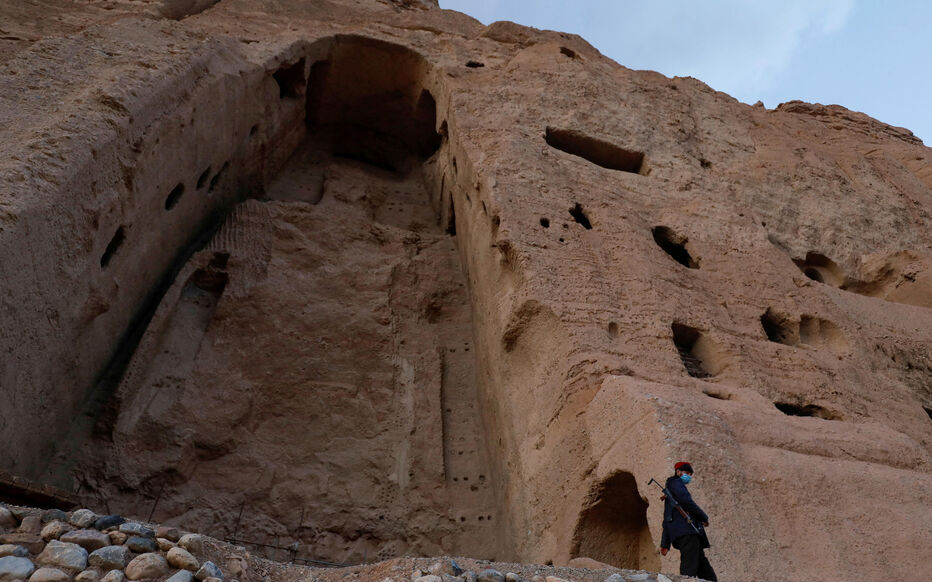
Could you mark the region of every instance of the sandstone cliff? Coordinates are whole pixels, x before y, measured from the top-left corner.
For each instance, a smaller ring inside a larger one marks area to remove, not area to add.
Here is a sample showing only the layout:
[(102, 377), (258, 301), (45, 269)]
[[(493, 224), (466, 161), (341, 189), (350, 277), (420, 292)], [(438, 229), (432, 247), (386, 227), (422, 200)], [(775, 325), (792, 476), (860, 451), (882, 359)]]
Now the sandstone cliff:
[(0, 133), (0, 277), (3, 470), (72, 490), (97, 511), (147, 518), (239, 541), (286, 546), (296, 541), (307, 555), (343, 563), (441, 553), (560, 565), (582, 556), (626, 568), (676, 571), (676, 557), (657, 554), (662, 506), (646, 484), (684, 457), (698, 467), (694, 495), (712, 517), (710, 557), (724, 580), (910, 576), (932, 550), (932, 458), (932, 152), (910, 133), (840, 107), (791, 102), (772, 110), (745, 105), (694, 80), (625, 69), (575, 36), (499, 22), (488, 26), (429, 2), (321, 0), (164, 1), (0, 6)]

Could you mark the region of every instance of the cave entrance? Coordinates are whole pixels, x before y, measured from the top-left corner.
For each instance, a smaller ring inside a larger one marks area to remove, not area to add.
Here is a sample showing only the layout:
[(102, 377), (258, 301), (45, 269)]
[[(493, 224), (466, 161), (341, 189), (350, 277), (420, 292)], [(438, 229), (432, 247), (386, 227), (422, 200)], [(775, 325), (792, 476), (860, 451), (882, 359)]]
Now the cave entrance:
[(404, 171), (410, 168), (409, 159), (412, 154), (423, 160), (435, 153), (441, 144), (441, 137), (436, 130), (436, 104), (433, 95), (424, 85), (428, 75), (427, 65), (420, 55), (402, 46), (362, 37), (338, 36), (334, 41), (328, 58), (312, 65), (308, 81), (306, 119), (309, 135), (332, 154), (360, 161), (391, 171)]
[(659, 571), (660, 562), (655, 552), (646, 517), (648, 502), (639, 492), (633, 475), (629, 472), (619, 471), (593, 486), (575, 529), (571, 553), (572, 557), (586, 557), (621, 568)]

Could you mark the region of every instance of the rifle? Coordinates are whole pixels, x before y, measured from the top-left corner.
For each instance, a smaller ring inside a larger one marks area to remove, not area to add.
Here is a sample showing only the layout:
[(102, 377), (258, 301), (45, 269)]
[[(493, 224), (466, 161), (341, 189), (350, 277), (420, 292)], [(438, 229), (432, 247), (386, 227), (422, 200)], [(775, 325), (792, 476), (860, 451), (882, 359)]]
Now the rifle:
[(662, 490), (663, 494), (670, 502), (672, 507), (680, 513), (680, 514), (694, 530), (699, 536), (703, 535), (699, 528), (695, 524), (689, 515), (679, 504), (669, 491), (668, 489), (663, 486), (653, 478), (651, 478), (647, 485), (655, 484)]

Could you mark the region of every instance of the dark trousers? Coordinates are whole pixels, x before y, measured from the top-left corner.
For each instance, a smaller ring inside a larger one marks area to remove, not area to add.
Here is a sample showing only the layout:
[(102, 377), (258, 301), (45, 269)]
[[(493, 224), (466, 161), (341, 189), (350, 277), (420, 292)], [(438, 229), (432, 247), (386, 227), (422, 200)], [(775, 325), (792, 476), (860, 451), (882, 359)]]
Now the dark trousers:
[(696, 534), (681, 536), (674, 540), (674, 545), (680, 552), (681, 557), (680, 566), (680, 574), (693, 576), (713, 582), (717, 581), (716, 575), (712, 567), (704, 553), (702, 542), (702, 538)]

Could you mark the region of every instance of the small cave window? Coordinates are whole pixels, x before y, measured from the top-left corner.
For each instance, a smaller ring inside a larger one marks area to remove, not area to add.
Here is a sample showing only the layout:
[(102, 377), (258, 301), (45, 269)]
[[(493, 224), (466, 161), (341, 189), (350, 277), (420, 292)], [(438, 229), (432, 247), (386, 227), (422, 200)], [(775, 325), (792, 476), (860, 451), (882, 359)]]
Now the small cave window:
[(647, 521), (647, 500), (641, 496), (634, 477), (631, 473), (620, 471), (592, 487), (575, 527), (571, 549), (571, 557), (588, 557), (617, 567), (638, 570), (658, 570), (660, 566), (659, 558), (656, 554)]
[(604, 141), (594, 138), (574, 130), (569, 130), (547, 127), (544, 136), (547, 144), (554, 148), (584, 159), (604, 168), (639, 174), (643, 173), (644, 153), (626, 149)]
[(664, 226), (656, 226), (651, 230), (654, 241), (659, 246), (674, 260), (687, 268), (698, 269), (700, 264), (696, 259), (692, 257), (687, 248), (688, 239), (684, 236), (678, 234), (668, 227)]
[(569, 58), (573, 59), (577, 58), (577, 53), (571, 49), (567, 47), (560, 47), (560, 53)]
[(164, 206), (166, 210), (170, 210), (176, 206), (180, 200), (184, 192), (185, 188), (183, 183), (179, 183), (168, 195), (165, 200)]
[(100, 259), (100, 266), (105, 269), (109, 264), (111, 260), (120, 248), (125, 240), (125, 226), (120, 226), (112, 237)]
[(760, 318), (761, 325), (767, 337), (770, 341), (790, 346), (795, 346), (799, 344), (800, 339), (799, 328), (799, 324), (791, 319), (787, 316), (774, 312), (770, 307)]
[(811, 404), (801, 405), (788, 402), (774, 402), (775, 407), (784, 414), (789, 416), (814, 417), (830, 420), (837, 420), (841, 418), (838, 414), (823, 407)]
[(481, 68), (485, 66), (484, 63), (477, 61), (473, 60), (469, 60), (466, 64), (465, 66), (469, 68)]
[(698, 329), (677, 323), (672, 323), (673, 340), (682, 362), (689, 376), (696, 378), (707, 378), (712, 376), (707, 360), (709, 356), (708, 349), (708, 341)]
[(211, 170), (211, 166), (208, 166), (199, 176), (196, 183), (196, 189), (200, 189), (204, 187), (207, 183), (208, 179), (209, 179)]
[(846, 277), (841, 267), (825, 255), (815, 252), (809, 251), (804, 259), (793, 259), (794, 262), (803, 273), (809, 279), (836, 287), (841, 287), (845, 282)]
[(574, 220), (588, 230), (592, 229), (591, 223), (580, 204), (576, 203), (574, 207), (569, 210), (570, 215), (574, 218)]
[(545, 228), (549, 228), (550, 224), (550, 222), (548, 218), (544, 217), (540, 218), (540, 225)]
[(272, 75), (279, 87), (279, 95), (281, 99), (296, 99), (304, 94), (306, 85), (305, 72), (305, 59), (302, 58), (297, 62), (293, 64), (284, 66), (279, 69)]

